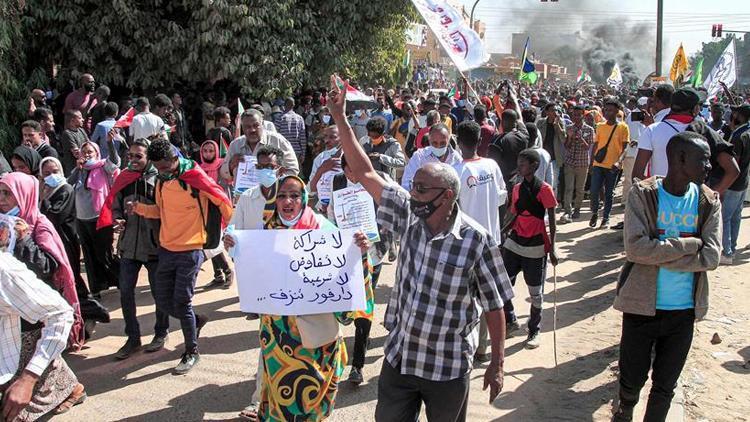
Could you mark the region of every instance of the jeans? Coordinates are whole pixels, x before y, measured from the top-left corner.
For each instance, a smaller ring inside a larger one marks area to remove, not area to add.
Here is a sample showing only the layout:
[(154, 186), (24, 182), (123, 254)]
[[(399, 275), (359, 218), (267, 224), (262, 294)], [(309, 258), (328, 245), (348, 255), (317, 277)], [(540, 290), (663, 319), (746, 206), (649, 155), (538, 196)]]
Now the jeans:
[(741, 217), (745, 192), (741, 191), (726, 190), (722, 200), (722, 221), (723, 225), (722, 242), (723, 254), (726, 256), (732, 256), (736, 252), (737, 242), (741, 221)]
[[(152, 296), (155, 298), (155, 289), (158, 261), (143, 262), (126, 258), (122, 258), (120, 262), (120, 277), (119, 284), (121, 305), (125, 324), (125, 333), (129, 340), (140, 341), (141, 334), (139, 324), (136, 313), (135, 288), (141, 267), (145, 266), (148, 274), (148, 280)], [(156, 337), (166, 337), (169, 326), (169, 315), (162, 310), (157, 304), (155, 313), (156, 319), (154, 329), (154, 333)]]
[(158, 254), (158, 263), (157, 276), (155, 284), (155, 295), (156, 305), (173, 317), (180, 320), (181, 326), (183, 332), (186, 352), (191, 353), (197, 353), (197, 341), (196, 320), (192, 305), (192, 300), (197, 276), (205, 257), (202, 250), (197, 250), (181, 252), (172, 252), (159, 247)]
[(378, 398), (376, 408), (375, 420), (379, 422), (415, 422), (418, 418), (422, 402), (424, 401), (427, 419), (431, 422), (461, 422), (466, 421), (466, 416), (470, 378), (470, 372), (459, 378), (448, 381), (432, 381), (412, 375), (402, 375), (399, 368), (394, 368), (388, 361), (384, 359), (378, 383)]
[[(676, 385), (691, 346), (694, 328), (695, 314), (693, 309), (670, 311), (656, 310), (655, 316), (646, 316), (631, 314), (623, 314), (622, 330), (619, 365), (620, 375), (620, 403), (626, 406), (635, 406), (639, 399), (641, 389), (647, 380), (649, 370), (653, 365), (652, 384), (643, 421), (649, 422), (660, 422), (665, 420), (670, 407)], [(652, 363), (652, 348), (656, 352)]]
[(603, 219), (608, 220), (610, 215), (613, 203), (614, 189), (617, 178), (619, 172), (615, 169), (611, 169), (595, 166), (592, 169), (592, 174), (590, 192), (592, 213), (597, 214), (599, 209), (599, 198), (602, 185), (604, 185), (605, 190), (604, 207)]
[[(523, 271), (524, 279), (528, 287), (531, 301), (530, 315), (528, 323), (528, 330), (529, 336), (536, 334), (540, 331), (542, 316), (544, 282), (546, 277), (546, 257), (536, 258), (530, 258), (521, 256), (507, 249), (503, 249), (502, 254), (507, 273), (513, 286), (519, 273)], [(515, 322), (517, 318), (514, 311), (512, 300), (508, 300), (504, 304), (503, 308), (507, 323)]]

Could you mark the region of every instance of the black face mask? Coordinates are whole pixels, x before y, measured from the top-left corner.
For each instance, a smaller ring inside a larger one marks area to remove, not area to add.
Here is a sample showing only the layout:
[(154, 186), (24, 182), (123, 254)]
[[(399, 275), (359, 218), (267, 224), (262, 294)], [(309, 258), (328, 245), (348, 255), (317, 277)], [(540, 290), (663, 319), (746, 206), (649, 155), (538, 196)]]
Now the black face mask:
[(442, 189), (432, 200), (424, 202), (415, 200), (412, 196), (409, 201), (411, 210), (418, 218), (423, 219), (427, 219), (435, 212), (438, 207), (433, 203), (448, 189)]

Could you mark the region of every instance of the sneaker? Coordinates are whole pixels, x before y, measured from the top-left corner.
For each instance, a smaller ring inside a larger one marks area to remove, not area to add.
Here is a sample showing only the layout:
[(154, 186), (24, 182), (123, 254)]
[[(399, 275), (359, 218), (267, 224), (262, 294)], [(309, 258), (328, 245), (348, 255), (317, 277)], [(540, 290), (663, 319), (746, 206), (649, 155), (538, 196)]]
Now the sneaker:
[(197, 352), (191, 353), (185, 352), (182, 356), (179, 364), (175, 368), (174, 372), (178, 375), (183, 375), (188, 373), (200, 360), (200, 356)]
[(539, 347), (540, 345), (540, 339), (538, 331), (537, 333), (531, 334), (528, 337), (525, 343), (525, 347), (528, 349), (535, 349)]
[(593, 214), (591, 217), (589, 224), (589, 227), (594, 228), (596, 227), (598, 219), (598, 215), (597, 214)]
[(720, 265), (732, 265), (733, 263), (733, 256), (729, 255), (725, 255), (722, 253), (720, 257)]
[(224, 273), (224, 278), (225, 280), (223, 286), (224, 289), (227, 289), (231, 287), (233, 283), (233, 272), (230, 270), (226, 270)]
[(481, 364), (489, 362), (491, 359), (491, 354), (485, 353), (476, 353), (474, 357), (474, 361)]
[(215, 274), (215, 276), (211, 282), (209, 283), (207, 287), (210, 288), (222, 287), (225, 283), (225, 279), (223, 274), (221, 273), (217, 273), (219, 274)]
[(204, 314), (200, 314), (196, 313), (195, 315), (196, 323), (196, 338), (200, 337), (201, 329), (206, 325), (209, 320), (208, 316)]
[(600, 225), (600, 229), (607, 229), (611, 226), (610, 225), (609, 219), (605, 218), (603, 218), (601, 223)]
[(621, 404), (615, 412), (612, 418), (612, 422), (631, 422), (633, 418), (634, 406), (626, 406)]
[(575, 209), (573, 213), (572, 214), (572, 219), (575, 220), (579, 219), (580, 217), (580, 209)]
[(128, 339), (124, 345), (115, 353), (114, 357), (118, 360), (122, 360), (126, 359), (136, 352), (141, 349), (141, 344), (140, 340), (132, 340)]
[(520, 324), (516, 321), (511, 321), (513, 322), (506, 323), (506, 339), (512, 337), (516, 331), (520, 330)]
[(351, 384), (357, 385), (361, 384), (364, 380), (363, 381), (363, 376), (360, 368), (352, 367), (348, 378), (348, 382), (353, 383)]
[(620, 222), (615, 225), (611, 227), (614, 230), (623, 230), (624, 228), (624, 222)]
[(158, 351), (162, 349), (165, 345), (168, 338), (168, 334), (163, 336), (155, 336), (149, 344), (145, 346), (144, 351), (148, 353), (153, 353)]
[(568, 215), (567, 213), (566, 213), (562, 215), (559, 220), (559, 224), (566, 224), (571, 222), (572, 221)]

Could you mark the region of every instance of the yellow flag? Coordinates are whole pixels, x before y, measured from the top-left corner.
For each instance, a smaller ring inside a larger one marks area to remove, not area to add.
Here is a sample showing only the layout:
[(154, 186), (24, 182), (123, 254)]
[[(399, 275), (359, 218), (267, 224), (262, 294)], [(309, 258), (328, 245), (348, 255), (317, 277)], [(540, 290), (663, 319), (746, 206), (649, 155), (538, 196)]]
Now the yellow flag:
[(682, 43), (677, 51), (672, 64), (670, 71), (670, 80), (674, 82), (679, 78), (684, 77), (686, 73), (689, 69), (689, 64), (683, 48)]

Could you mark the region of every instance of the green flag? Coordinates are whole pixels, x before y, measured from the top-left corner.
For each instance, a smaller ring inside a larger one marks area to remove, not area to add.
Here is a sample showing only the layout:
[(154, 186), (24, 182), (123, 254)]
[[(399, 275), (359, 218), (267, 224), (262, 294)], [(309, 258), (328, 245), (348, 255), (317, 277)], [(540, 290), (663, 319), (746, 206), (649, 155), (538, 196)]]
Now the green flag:
[(538, 74), (534, 71), (527, 73), (522, 73), (519, 79), (521, 81), (525, 81), (531, 85), (535, 84), (537, 82), (538, 78)]
[(697, 59), (694, 66), (693, 73), (689, 82), (692, 87), (702, 86), (703, 82), (703, 67), (704, 57), (701, 57)]

